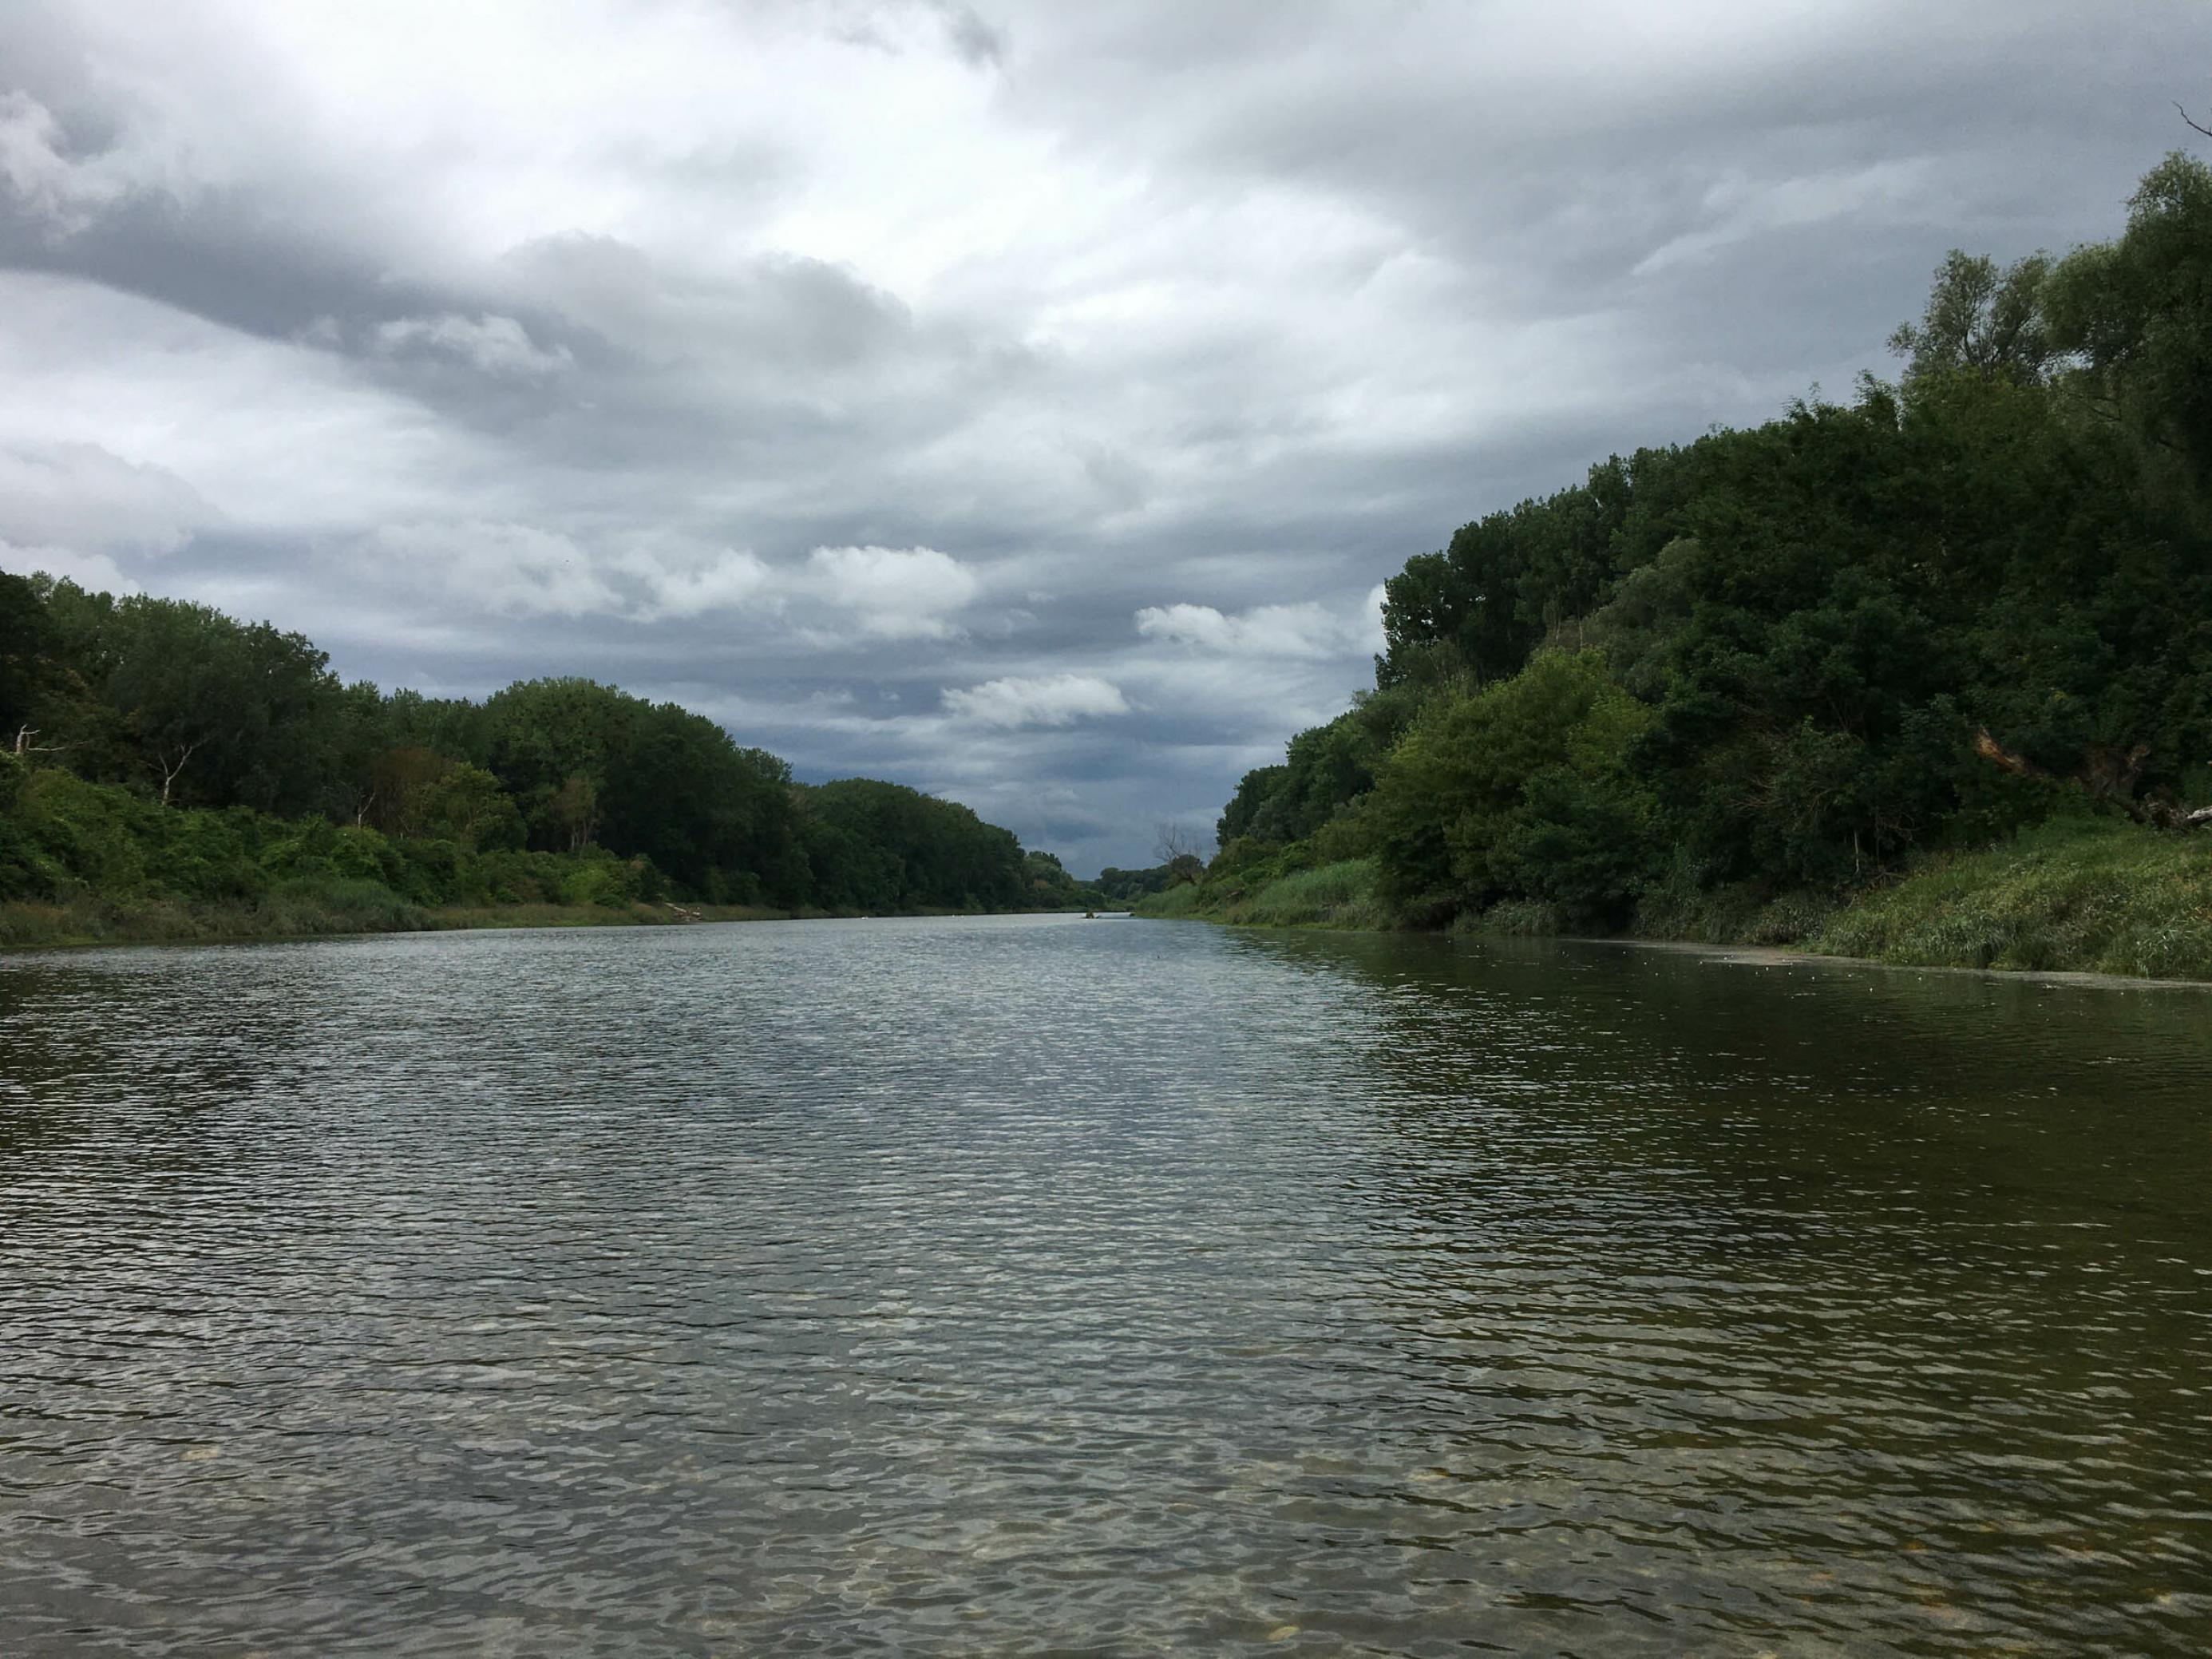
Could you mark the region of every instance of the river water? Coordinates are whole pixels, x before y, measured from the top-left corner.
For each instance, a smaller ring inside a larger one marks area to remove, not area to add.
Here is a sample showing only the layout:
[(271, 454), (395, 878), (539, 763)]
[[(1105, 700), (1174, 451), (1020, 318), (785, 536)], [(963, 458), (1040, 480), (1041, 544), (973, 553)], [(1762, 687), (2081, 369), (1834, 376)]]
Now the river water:
[(2197, 1654), (2212, 1632), (2212, 994), (1718, 959), (1606, 946), (1237, 933), (1195, 924), (1022, 917), (465, 935), (22, 957), (0, 963), (0, 1654), (552, 1655), (979, 1653)]

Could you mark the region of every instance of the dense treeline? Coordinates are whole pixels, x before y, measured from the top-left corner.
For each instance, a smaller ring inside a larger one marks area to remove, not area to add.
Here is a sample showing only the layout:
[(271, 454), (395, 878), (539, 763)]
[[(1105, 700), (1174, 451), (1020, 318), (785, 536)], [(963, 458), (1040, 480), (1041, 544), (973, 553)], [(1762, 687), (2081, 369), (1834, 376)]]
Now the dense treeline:
[(262, 898), (291, 883), (349, 883), (416, 906), (691, 901), (798, 910), (1001, 910), (1095, 902), (1048, 854), (1024, 854), (1013, 836), (956, 805), (890, 783), (854, 778), (813, 788), (793, 783), (788, 765), (696, 714), (580, 678), (524, 681), (478, 702), (343, 683), (306, 638), (176, 600), (88, 592), (65, 580), (0, 575), (0, 900), (63, 902), (83, 894), (234, 903)]
[(1466, 921), (1693, 932), (1698, 917), (1759, 915), (1786, 937), (1790, 908), (1864, 885), (1929, 852), (1984, 846), (2052, 815), (2098, 814), (2178, 828), (2212, 798), (2212, 169), (2175, 155), (2144, 178), (2118, 240), (2011, 265), (1954, 252), (1940, 270), (1924, 316), (1892, 340), (1906, 367), (1895, 385), (1865, 378), (1849, 405), (1802, 402), (1768, 424), (1605, 460), (1579, 485), (1474, 521), (1389, 580), (1375, 685), (1344, 716), (1292, 739), (1284, 763), (1248, 774), (1223, 813), (1207, 889), (1220, 900), (1305, 869), (1364, 868), (1382, 917), (1420, 927)]

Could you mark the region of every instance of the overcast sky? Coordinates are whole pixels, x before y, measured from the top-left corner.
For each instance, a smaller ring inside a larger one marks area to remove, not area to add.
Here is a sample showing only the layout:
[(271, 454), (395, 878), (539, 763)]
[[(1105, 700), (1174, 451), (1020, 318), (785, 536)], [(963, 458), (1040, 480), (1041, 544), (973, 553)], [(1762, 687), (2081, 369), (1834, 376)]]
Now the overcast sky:
[(0, 0), (0, 567), (207, 602), (310, 635), (348, 678), (478, 696), (518, 677), (580, 672), (704, 710), (815, 779), (866, 772), (959, 799), (1079, 868), (1151, 863), (1156, 823), (1209, 826), (1237, 777), (1369, 681), (1380, 580), (1480, 514), (1573, 482), (1604, 454), (1766, 417), (1817, 384), (1844, 396), (1954, 245), (2007, 256), (2114, 234), (2131, 184), (2212, 101), (2212, 9), (2203, 0), (1433, 3), (1373, 0)]

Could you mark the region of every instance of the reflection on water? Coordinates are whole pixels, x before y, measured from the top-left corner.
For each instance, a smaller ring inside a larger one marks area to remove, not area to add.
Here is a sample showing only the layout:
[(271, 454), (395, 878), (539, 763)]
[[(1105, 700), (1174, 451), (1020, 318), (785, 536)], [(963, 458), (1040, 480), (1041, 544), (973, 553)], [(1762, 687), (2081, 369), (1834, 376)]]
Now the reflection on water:
[(2199, 991), (2102, 989), (1813, 965), (1770, 969), (1604, 947), (1233, 933), (1193, 925), (1017, 919), (480, 935), (19, 958), (0, 966), (0, 1652), (542, 1654), (1153, 1651), (1921, 1654), (2198, 1651), (2212, 1612), (2212, 1006)]

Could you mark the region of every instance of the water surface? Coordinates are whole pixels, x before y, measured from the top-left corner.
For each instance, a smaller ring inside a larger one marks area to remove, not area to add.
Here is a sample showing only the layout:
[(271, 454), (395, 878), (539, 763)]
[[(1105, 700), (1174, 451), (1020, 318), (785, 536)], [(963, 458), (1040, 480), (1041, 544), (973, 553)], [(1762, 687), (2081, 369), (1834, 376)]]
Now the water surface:
[(2212, 1615), (2212, 996), (1807, 964), (1781, 969), (1597, 946), (1243, 933), (1195, 925), (1028, 918), (445, 935), (235, 948), (54, 954), (0, 962), (0, 1652), (280, 1655), (1070, 1653), (2198, 1653)]

